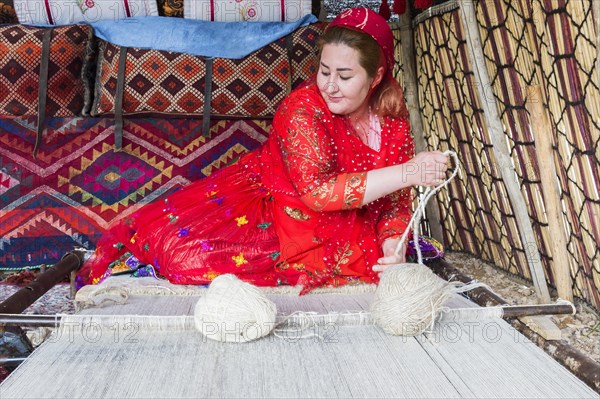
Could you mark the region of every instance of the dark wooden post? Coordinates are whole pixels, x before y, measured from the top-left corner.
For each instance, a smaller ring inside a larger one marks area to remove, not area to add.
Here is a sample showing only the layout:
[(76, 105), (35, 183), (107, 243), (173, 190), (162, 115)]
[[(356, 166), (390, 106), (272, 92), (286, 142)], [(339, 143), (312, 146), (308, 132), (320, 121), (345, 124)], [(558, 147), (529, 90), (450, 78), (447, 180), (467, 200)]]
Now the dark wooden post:
[(72, 252), (67, 254), (56, 264), (42, 273), (33, 281), (15, 293), (0, 304), (0, 313), (7, 314), (16, 314), (21, 313), (55, 285), (64, 279), (70, 272), (78, 269), (82, 264), (82, 255)]
[[(82, 254), (74, 252), (66, 254), (53, 268), (48, 268), (33, 281), (8, 298), (0, 304), (0, 313), (20, 314), (39, 298), (73, 271), (79, 269), (83, 262), (83, 258)], [(28, 356), (33, 350), (33, 346), (22, 329), (18, 326), (2, 325), (0, 328), (0, 339), (4, 343), (0, 349), (0, 357), (3, 358), (0, 364), (9, 369), (12, 369), (18, 365), (23, 358)]]

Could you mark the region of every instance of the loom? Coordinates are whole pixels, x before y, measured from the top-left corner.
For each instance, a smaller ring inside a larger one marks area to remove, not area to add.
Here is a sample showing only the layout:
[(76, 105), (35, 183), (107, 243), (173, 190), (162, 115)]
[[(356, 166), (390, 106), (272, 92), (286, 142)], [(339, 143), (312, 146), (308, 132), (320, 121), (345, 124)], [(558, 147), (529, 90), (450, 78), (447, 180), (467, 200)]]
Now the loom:
[[(329, 397), (595, 397), (593, 391), (500, 318), (480, 318), (466, 323), (442, 317), (427, 334), (414, 337), (399, 337), (386, 334), (370, 320), (369, 310), (375, 290), (374, 286), (349, 287), (344, 290), (322, 289), (313, 294), (298, 296), (291, 286), (266, 290), (268, 296), (278, 307), (278, 320), (288, 323), (277, 332), (249, 343), (223, 343), (204, 338), (194, 326), (193, 308), (203, 293), (203, 288), (187, 287), (176, 295), (164, 295), (171, 286), (163, 281), (155, 290), (159, 295), (150, 296), (149, 284), (136, 285), (131, 283), (127, 302), (82, 309), (78, 314), (56, 317), (40, 316), (38, 321), (57, 325), (52, 334), (0, 387), (1, 397), (126, 397), (130, 398), (181, 397)], [(450, 308), (472, 309), (475, 305), (463, 297), (455, 296), (444, 305)], [(82, 291), (81, 299), (87, 302), (101, 286)], [(112, 284), (118, 289), (122, 281)]]

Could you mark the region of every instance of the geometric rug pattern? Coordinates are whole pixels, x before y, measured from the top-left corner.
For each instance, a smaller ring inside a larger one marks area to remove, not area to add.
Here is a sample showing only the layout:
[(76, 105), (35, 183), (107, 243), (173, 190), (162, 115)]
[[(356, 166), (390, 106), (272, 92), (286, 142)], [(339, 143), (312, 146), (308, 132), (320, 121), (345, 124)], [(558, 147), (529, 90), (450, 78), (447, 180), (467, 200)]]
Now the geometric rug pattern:
[(76, 245), (92, 249), (110, 223), (130, 214), (144, 204), (160, 198), (231, 163), (242, 154), (258, 147), (268, 136), (271, 120), (213, 120), (208, 135), (202, 135), (202, 120), (198, 118), (177, 119), (157, 118), (124, 119), (123, 150), (115, 151), (113, 118), (51, 118), (45, 121), (44, 139), (36, 158), (31, 157), (35, 142), (36, 122), (34, 118), (0, 119), (0, 270), (15, 270), (53, 264)]

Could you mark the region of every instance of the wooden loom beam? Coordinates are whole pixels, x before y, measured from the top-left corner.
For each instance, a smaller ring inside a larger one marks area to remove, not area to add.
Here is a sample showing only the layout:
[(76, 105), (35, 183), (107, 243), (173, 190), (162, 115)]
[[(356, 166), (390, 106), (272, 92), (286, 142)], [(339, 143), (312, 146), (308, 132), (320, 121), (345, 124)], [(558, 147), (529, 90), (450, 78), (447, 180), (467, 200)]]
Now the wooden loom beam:
[[(47, 269), (42, 273), (33, 281), (26, 286), (22, 288), (5, 300), (0, 305), (0, 313), (11, 313), (20, 314), (50, 289), (59, 282), (71, 272), (76, 270), (82, 265), (82, 257), (75, 253), (67, 253), (54, 267)], [(8, 339), (14, 341), (14, 345), (8, 345), (0, 351), (2, 356), (0, 360), (0, 365), (5, 367), (12, 368), (19, 364), (22, 360), (24, 356), (28, 356), (33, 350), (33, 346), (24, 332), (18, 325), (12, 324), (0, 325), (0, 335), (7, 335)]]
[(459, 11), (467, 42), (469, 60), (473, 69), (475, 85), (479, 96), (481, 106), (485, 115), (484, 120), (492, 142), (494, 155), (499, 165), (501, 176), (514, 212), (523, 248), (526, 253), (527, 261), (538, 299), (541, 303), (549, 303), (551, 300), (542, 265), (539, 259), (539, 250), (524, 197), (521, 191), (515, 168), (512, 163), (510, 152), (495, 101), (491, 102), (486, 98), (485, 88), (491, 88), (491, 81), (485, 63), (482, 45), (478, 29), (477, 18), (475, 11), (475, 3), (470, 0), (460, 0), (459, 5)]
[(7, 313), (16, 314), (21, 313), (26, 309), (45, 293), (62, 280), (73, 271), (77, 270), (82, 264), (82, 257), (74, 251), (67, 254), (57, 263), (51, 268), (49, 268), (30, 283), (12, 295), (0, 304), (0, 313)]
[[(509, 319), (510, 324), (517, 330), (528, 338), (589, 386), (597, 391), (600, 391), (600, 364), (596, 362), (585, 354), (567, 343), (565, 340), (547, 340), (528, 326), (523, 322), (517, 318)], [(466, 284), (474, 280), (465, 275), (455, 267), (442, 259), (438, 259), (431, 262), (426, 265), (441, 277), (449, 281), (459, 281)], [(478, 305), (487, 307), (507, 305), (507, 301), (483, 287), (478, 287), (469, 292), (464, 294), (466, 296)]]

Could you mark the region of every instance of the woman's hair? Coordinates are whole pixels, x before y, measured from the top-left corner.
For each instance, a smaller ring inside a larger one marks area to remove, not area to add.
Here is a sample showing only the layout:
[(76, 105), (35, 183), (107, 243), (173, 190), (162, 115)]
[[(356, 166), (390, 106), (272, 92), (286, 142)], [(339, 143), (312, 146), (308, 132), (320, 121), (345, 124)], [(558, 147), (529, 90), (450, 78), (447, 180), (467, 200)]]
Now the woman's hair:
[[(318, 44), (319, 50), (321, 52), (325, 44), (343, 44), (356, 50), (359, 55), (359, 64), (366, 70), (367, 74), (370, 78), (374, 77), (379, 67), (385, 65), (385, 58), (378, 43), (368, 34), (339, 26), (335, 26), (326, 30), (320, 38)], [(381, 117), (385, 117), (408, 118), (408, 111), (406, 106), (402, 89), (397, 81), (392, 77), (391, 73), (385, 72), (382, 80), (375, 89), (369, 101), (372, 109)], [(388, 65), (388, 69), (394, 66)]]

